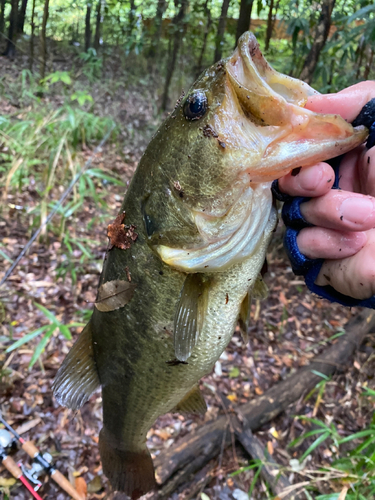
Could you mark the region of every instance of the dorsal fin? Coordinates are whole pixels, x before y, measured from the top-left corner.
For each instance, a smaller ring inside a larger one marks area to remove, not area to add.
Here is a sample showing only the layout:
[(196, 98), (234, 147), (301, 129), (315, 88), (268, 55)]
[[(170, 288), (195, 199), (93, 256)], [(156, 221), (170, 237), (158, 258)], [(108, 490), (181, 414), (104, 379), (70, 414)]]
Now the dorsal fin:
[(202, 274), (197, 273), (195, 274), (189, 274), (185, 280), (180, 296), (176, 311), (174, 323), (174, 345), (176, 358), (181, 361), (186, 361), (189, 357), (198, 340), (203, 322), (207, 304), (207, 288), (206, 283)]
[(74, 410), (78, 409), (89, 399), (91, 395), (100, 385), (99, 379), (94, 359), (92, 339), (91, 322), (89, 322), (84, 329), (66, 357), (63, 363), (58, 371), (52, 387), (55, 397), (60, 404)]
[(184, 397), (176, 406), (172, 412), (178, 412), (184, 414), (193, 414), (204, 415), (207, 410), (206, 403), (198, 385), (195, 385)]

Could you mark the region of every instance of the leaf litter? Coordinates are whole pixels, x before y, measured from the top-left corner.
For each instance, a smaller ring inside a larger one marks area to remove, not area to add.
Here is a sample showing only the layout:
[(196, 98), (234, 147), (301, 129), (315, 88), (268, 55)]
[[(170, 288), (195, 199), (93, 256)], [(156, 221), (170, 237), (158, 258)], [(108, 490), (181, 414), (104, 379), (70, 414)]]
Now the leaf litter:
[[(100, 393), (95, 393), (84, 407), (75, 414), (57, 405), (52, 396), (51, 385), (58, 368), (83, 326), (72, 327), (73, 340), (67, 340), (58, 328), (53, 332), (39, 359), (29, 371), (29, 365), (39, 338), (34, 339), (8, 354), (4, 350), (31, 331), (49, 325), (50, 321), (34, 303), (42, 305), (62, 324), (84, 324), (92, 313), (88, 303), (94, 302), (103, 258), (106, 252), (106, 222), (120, 211), (124, 188), (95, 178), (95, 190), (103, 196), (101, 205), (91, 199), (65, 223), (64, 238), (49, 227), (47, 237), (34, 245), (0, 292), (0, 403), (4, 418), (43, 451), (51, 452), (58, 469), (92, 500), (111, 497), (108, 483), (102, 472), (98, 448), (98, 436), (102, 421)], [(248, 344), (244, 345), (238, 328), (231, 342), (215, 366), (214, 372), (203, 379), (201, 387), (209, 409), (204, 417), (169, 414), (160, 417), (148, 434), (148, 446), (154, 457), (223, 411), (218, 392), (237, 404), (246, 403), (309, 362), (342, 328), (357, 312), (319, 299), (310, 293), (302, 281), (294, 276), (282, 248), (282, 228), (278, 227), (268, 254), (269, 271), (265, 278), (271, 286), (267, 300), (253, 302)], [(355, 356), (353, 365), (345, 372), (340, 372), (326, 383), (324, 392), (296, 402), (285, 412), (257, 432), (257, 436), (278, 462), (286, 466), (305, 452), (314, 440), (306, 439), (298, 449), (289, 449), (287, 444), (311, 428), (304, 421), (293, 417), (299, 415), (333, 423), (343, 436), (362, 430), (370, 423), (373, 411), (373, 401), (363, 396), (362, 386), (375, 389), (373, 373), (375, 369), (374, 338), (370, 335)], [(139, 99), (139, 91), (129, 92), (119, 86), (117, 94), (109, 104), (98, 88), (92, 91), (100, 109), (107, 109), (117, 120), (126, 124), (120, 133), (124, 146), (120, 152), (117, 145), (107, 144), (95, 160), (94, 168), (105, 168), (129, 182), (153, 129), (145, 129), (147, 122), (157, 124), (147, 103), (153, 99)], [(191, 480), (170, 496), (174, 500), (188, 499), (197, 484), (202, 490), (198, 497), (205, 498), (232, 499), (249, 489), (254, 476), (254, 470), (232, 477), (228, 474), (249, 463), (241, 447), (226, 449)], [(27, 242), (39, 203), (37, 178), (31, 177), (17, 195), (8, 192), (0, 217), (0, 277)], [(11, 500), (26, 500), (30, 495), (1, 468), (0, 490), (11, 492)], [(312, 452), (308, 466), (315, 470), (331, 464), (334, 451), (324, 443)], [(120, 306), (131, 296), (129, 278), (126, 290), (117, 295), (101, 287), (102, 298), (95, 306), (106, 304), (110, 311), (118, 299)], [(45, 480), (40, 493), (45, 500), (65, 500), (69, 497), (50, 480)], [(318, 485), (319, 493), (344, 492), (345, 484), (326, 481)], [(267, 499), (266, 486), (258, 480), (252, 494), (254, 499)], [(20, 108), (1, 100), (0, 112), (20, 114)], [(84, 162), (90, 155), (90, 147), (77, 153), (77, 161)], [(57, 185), (50, 192), (50, 200), (57, 200), (61, 193)], [(30, 463), (24, 452), (18, 450), (13, 458)], [(304, 480), (296, 471), (290, 478), (295, 484)], [(136, 141), (131, 144), (127, 140), (133, 136), (137, 129)], [(116, 225), (124, 225), (118, 217)]]

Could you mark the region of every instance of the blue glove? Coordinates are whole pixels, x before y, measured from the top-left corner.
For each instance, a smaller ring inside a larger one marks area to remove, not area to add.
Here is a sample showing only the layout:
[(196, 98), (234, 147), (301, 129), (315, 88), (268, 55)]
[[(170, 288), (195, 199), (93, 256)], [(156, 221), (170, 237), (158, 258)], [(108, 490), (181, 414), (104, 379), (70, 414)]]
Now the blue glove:
[[(315, 281), (321, 269), (324, 259), (311, 259), (303, 255), (298, 248), (297, 237), (299, 232), (302, 228), (314, 226), (305, 220), (300, 211), (300, 205), (310, 199), (305, 197), (292, 197), (280, 192), (278, 185), (278, 179), (272, 183), (272, 191), (276, 199), (284, 202), (282, 213), (282, 217), (286, 227), (286, 231), (284, 239), (284, 246), (292, 265), (293, 272), (297, 275), (302, 275), (310, 291), (332, 302), (337, 302), (346, 306), (361, 306), (371, 308), (375, 308), (375, 296), (364, 300), (356, 299), (342, 294), (329, 285), (325, 286), (316, 285)], [(353, 123), (353, 126), (364, 125), (369, 128), (369, 135), (366, 146), (369, 149), (375, 145), (375, 99), (371, 99), (364, 107)], [(326, 162), (331, 165), (335, 173), (335, 179), (332, 189), (339, 189), (339, 168), (343, 155)]]

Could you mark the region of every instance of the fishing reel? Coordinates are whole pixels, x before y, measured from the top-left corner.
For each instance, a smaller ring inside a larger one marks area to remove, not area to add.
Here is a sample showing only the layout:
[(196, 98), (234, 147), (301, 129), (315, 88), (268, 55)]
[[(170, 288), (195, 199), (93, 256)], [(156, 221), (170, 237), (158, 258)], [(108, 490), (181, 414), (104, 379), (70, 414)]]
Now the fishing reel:
[(15, 449), (17, 446), (17, 442), (13, 435), (5, 429), (0, 429), (0, 448), (5, 449), (3, 450), (7, 451), (11, 449)]
[[(34, 490), (37, 491), (42, 486), (42, 482), (40, 481), (39, 477), (45, 473), (45, 469), (41, 464), (34, 460), (32, 463), (31, 467), (27, 467), (20, 461), (18, 464), (22, 471), (24, 476), (34, 485)], [(47, 452), (42, 455), (42, 457), (48, 464), (52, 464), (52, 456)]]
[[(25, 466), (21, 461), (17, 464), (20, 468), (23, 474), (33, 486), (33, 488), (36, 492), (42, 486), (42, 482), (38, 479), (44, 472), (44, 468), (41, 464), (34, 460), (33, 461), (31, 467)], [(17, 448), (17, 441), (11, 433), (5, 429), (0, 429), (0, 451), (5, 455), (11, 450)], [(52, 456), (48, 453), (44, 453), (42, 457), (48, 464), (52, 464)]]

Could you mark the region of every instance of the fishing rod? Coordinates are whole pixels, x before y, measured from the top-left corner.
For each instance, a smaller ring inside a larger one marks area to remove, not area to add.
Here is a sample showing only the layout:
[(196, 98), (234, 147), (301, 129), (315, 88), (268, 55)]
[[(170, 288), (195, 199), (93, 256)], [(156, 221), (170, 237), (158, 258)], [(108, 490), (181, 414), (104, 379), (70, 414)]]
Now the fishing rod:
[(6, 449), (10, 444), (11, 446), (12, 436), (8, 432), (4, 430), (0, 436), (0, 459), (5, 468), (9, 471), (16, 480), (20, 480), (22, 483), (36, 500), (43, 500), (28, 481), (20, 467), (16, 464), (14, 460), (7, 454)]
[(20, 443), (22, 448), (35, 462), (39, 464), (52, 479), (67, 493), (75, 500), (83, 500), (82, 496), (77, 491), (63, 474), (55, 468), (52, 462), (52, 457), (48, 454), (42, 454), (32, 442), (24, 440), (5, 420), (0, 413), (0, 421)]

